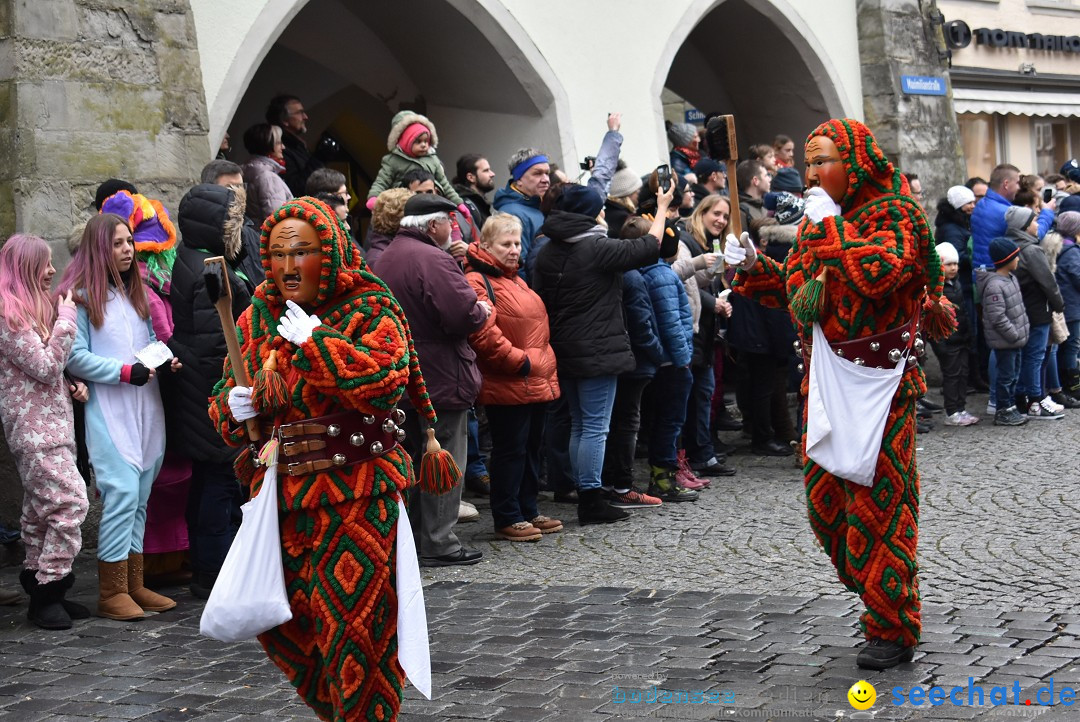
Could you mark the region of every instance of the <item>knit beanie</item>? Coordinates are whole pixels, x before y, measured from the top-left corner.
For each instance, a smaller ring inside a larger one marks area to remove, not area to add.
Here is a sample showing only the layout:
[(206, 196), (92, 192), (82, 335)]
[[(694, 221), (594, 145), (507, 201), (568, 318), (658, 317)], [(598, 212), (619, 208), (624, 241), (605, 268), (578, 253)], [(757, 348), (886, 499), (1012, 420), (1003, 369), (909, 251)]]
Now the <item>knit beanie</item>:
[(991, 241), (989, 248), (989, 255), (996, 268), (1000, 268), (1010, 262), (1019, 253), (1019, 249), (1017, 245), (1011, 241), (1005, 238), (997, 238)]
[(1056, 221), (1056, 226), (1059, 233), (1063, 236), (1076, 240), (1080, 235), (1080, 212), (1074, 211), (1066, 211), (1058, 215)]
[(557, 203), (557, 208), (567, 212), (580, 214), (593, 218), (598, 216), (604, 205), (604, 200), (598, 192), (590, 188), (576, 184), (571, 184), (566, 187)]
[(947, 192), (947, 198), (948, 202), (954, 209), (958, 210), (967, 204), (976, 201), (975, 193), (970, 189), (963, 185), (956, 185), (949, 188)]
[(1059, 214), (1068, 211), (1080, 211), (1080, 194), (1073, 194), (1063, 199), (1058, 203), (1057, 208)]
[(805, 189), (802, 179), (798, 171), (791, 167), (779, 168), (772, 180), (771, 187), (772, 191), (785, 191), (791, 193), (803, 193)]
[(1008, 208), (1005, 213), (1005, 220), (1007, 229), (1014, 230), (1026, 231), (1032, 220), (1036, 214), (1034, 210), (1025, 206), (1017, 206), (1013, 205)]
[(624, 198), (629, 196), (641, 188), (643, 184), (639, 175), (629, 168), (624, 168), (615, 172), (609, 187), (609, 196), (616, 198)]
[(780, 225), (788, 225), (800, 223), (804, 213), (804, 201), (791, 193), (785, 192), (780, 192), (776, 201), (776, 205), (774, 217)]
[(936, 249), (942, 264), (949, 263), (959, 263), (959, 255), (957, 250), (950, 242), (944, 242), (937, 244)]
[(689, 146), (692, 142), (697, 133), (696, 126), (686, 123), (673, 123), (669, 128), (667, 134), (669, 139), (675, 147)]
[(416, 122), (408, 126), (402, 133), (397, 145), (400, 150), (408, 156), (412, 157), (412, 153), (411, 149), (413, 144), (420, 135), (426, 133), (430, 135), (430, 131), (427, 126), (422, 123)]

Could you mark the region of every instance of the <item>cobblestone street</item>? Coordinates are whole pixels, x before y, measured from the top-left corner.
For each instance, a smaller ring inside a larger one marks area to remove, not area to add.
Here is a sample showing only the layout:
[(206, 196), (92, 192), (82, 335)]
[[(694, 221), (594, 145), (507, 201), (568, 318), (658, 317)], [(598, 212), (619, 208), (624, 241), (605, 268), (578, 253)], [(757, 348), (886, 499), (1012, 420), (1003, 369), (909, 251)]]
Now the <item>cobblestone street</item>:
[[(486, 560), (473, 567), (425, 570), (435, 692), (430, 702), (409, 688), (401, 717), (407, 722), (468, 719), (587, 722), (639, 718), (759, 720), (851, 718), (897, 720), (996, 718), (1080, 719), (1080, 710), (1039, 705), (1035, 694), (1040, 686), (1080, 687), (1080, 499), (1076, 493), (1080, 411), (1060, 421), (1033, 422), (1019, 429), (992, 427), (987, 416), (974, 428), (942, 427), (918, 437), (922, 490), (920, 554), (924, 633), (914, 661), (885, 673), (862, 673), (856, 668), (858, 600), (841, 587), (807, 525), (800, 472), (790, 460), (732, 456), (739, 475), (715, 482), (699, 502), (634, 512), (633, 520), (600, 528), (578, 526), (573, 507), (541, 503), (542, 512), (564, 519), (567, 529), (532, 545), (495, 541), (486, 502), (474, 499), (483, 514), (479, 522), (458, 526), (464, 543), (484, 550)], [(44, 632), (25, 621), (25, 605), (0, 610), (0, 718), (19, 721), (113, 719), (217, 721), (315, 719), (254, 642), (229, 645), (198, 637), (201, 603), (177, 588), (178, 608), (135, 624), (90, 619), (68, 632)], [(893, 706), (892, 687), (968, 685), (969, 677), (987, 690), (986, 706)], [(856, 712), (847, 701), (847, 689), (861, 677), (877, 687), (878, 701), (870, 711)], [(96, 595), (92, 550), (81, 557), (74, 598), (89, 604)], [(631, 702), (652, 689), (698, 691), (704, 703)], [(997, 684), (1008, 688), (1009, 707), (991, 707), (988, 690)], [(0, 573), (0, 584), (17, 585), (16, 568)], [(986, 396), (971, 396), (968, 410), (983, 411)]]

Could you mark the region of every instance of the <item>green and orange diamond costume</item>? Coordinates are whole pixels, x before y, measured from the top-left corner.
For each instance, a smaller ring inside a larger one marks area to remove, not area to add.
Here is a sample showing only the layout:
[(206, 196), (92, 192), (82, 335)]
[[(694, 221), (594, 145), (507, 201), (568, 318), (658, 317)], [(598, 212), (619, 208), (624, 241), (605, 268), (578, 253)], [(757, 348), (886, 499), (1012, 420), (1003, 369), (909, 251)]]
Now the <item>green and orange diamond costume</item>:
[[(819, 324), (830, 344), (845, 342), (903, 327), (920, 318), (922, 330), (934, 338), (948, 336), (955, 321), (954, 310), (942, 297), (942, 274), (928, 219), (919, 204), (911, 197), (907, 180), (884, 156), (866, 125), (851, 119), (833, 119), (821, 125), (807, 137), (826, 136), (836, 144), (848, 175), (849, 189), (839, 204), (844, 213), (815, 223), (804, 217), (794, 246), (782, 264), (760, 253), (753, 269), (736, 273), (734, 290), (770, 308), (790, 308), (802, 344), (810, 343), (814, 322)], [(917, 645), (921, 630), (917, 556), (919, 477), (915, 461), (915, 401), (926, 391), (925, 376), (917, 363), (906, 367), (888, 415), (872, 486), (866, 487), (832, 475), (807, 456), (804, 471), (809, 520), (813, 531), (830, 558), (843, 585), (860, 596), (866, 608), (859, 621), (866, 637), (900, 642), (905, 646)], [(816, 279), (827, 269), (824, 286)], [(804, 376), (802, 392), (805, 397), (809, 383)]]
[[(400, 446), (367, 461), (300, 476), (282, 475), (279, 479), (279, 507), (285, 584), (293, 613), (292, 620), (258, 636), (269, 657), (282, 669), (302, 698), (322, 720), (394, 720), (400, 708), (404, 675), (397, 656), (397, 602), (395, 590), (395, 552), (399, 498), (416, 481), (409, 455)], [(281, 425), (345, 411), (385, 416), (408, 390), (412, 405), (434, 423), (434, 416), (404, 314), (386, 285), (368, 269), (332, 210), (313, 198), (300, 198), (282, 205), (262, 225), (262, 262), (268, 278), (256, 288), (251, 305), (238, 320), (237, 331), (248, 376), (254, 379), (252, 401), (261, 418)], [(317, 230), (323, 253), (318, 297), (311, 311), (322, 321), (309, 340), (297, 347), (277, 334), (278, 321), (284, 313), (284, 300), (269, 275), (268, 240), (274, 225), (288, 218), (301, 218)], [(236, 383), (227, 359), (223, 377), (210, 400), (209, 415), (229, 445), (249, 445), (246, 429), (228, 414), (228, 392)], [(237, 472), (252, 483), (253, 495), (257, 493), (265, 468), (250, 466), (251, 454), (244, 454)], [(260, 379), (274, 373), (275, 361), (280, 375), (278, 391), (260, 391)]]

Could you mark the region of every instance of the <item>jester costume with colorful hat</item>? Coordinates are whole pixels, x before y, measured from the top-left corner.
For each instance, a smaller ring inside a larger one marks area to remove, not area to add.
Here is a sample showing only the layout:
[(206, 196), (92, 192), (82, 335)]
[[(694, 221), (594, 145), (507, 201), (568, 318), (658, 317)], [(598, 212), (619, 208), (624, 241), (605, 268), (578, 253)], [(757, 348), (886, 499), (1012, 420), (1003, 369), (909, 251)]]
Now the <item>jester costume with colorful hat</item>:
[[(807, 454), (804, 470), (810, 524), (845, 586), (860, 595), (866, 608), (859, 622), (869, 642), (859, 656), (858, 665), (879, 670), (910, 660), (921, 630), (916, 551), (918, 526), (919, 480), (915, 462), (915, 402), (926, 390), (924, 373), (915, 361), (924, 334), (934, 338), (947, 335), (955, 322), (954, 308), (942, 299), (942, 274), (927, 216), (910, 194), (907, 180), (884, 156), (868, 128), (856, 120), (833, 119), (817, 127), (807, 138), (807, 216), (800, 225), (796, 243), (782, 264), (759, 253), (739, 262), (739, 250), (728, 260), (738, 262), (734, 291), (771, 308), (789, 307), (799, 335), (804, 363), (811, 365), (823, 354), (833, 353), (859, 367), (896, 368), (898, 383), (890, 405), (888, 395), (882, 408), (884, 430), (876, 460), (869, 456), (870, 473), (864, 485), (829, 473)], [(861, 402), (849, 389), (829, 389), (853, 409)], [(811, 346), (815, 325), (826, 342)], [(809, 392), (808, 376), (803, 383), (802, 394)]]
[[(369, 271), (333, 211), (312, 197), (289, 201), (268, 217), (262, 226), (261, 255), (267, 279), (256, 288), (251, 305), (239, 318), (237, 330), (247, 374), (253, 381), (249, 400), (266, 440), (272, 432), (281, 438), (280, 457), (279, 472), (280, 526), (285, 582), (294, 618), (258, 636), (268, 655), (282, 669), (305, 702), (324, 720), (396, 720), (402, 697), (403, 671), (398, 656), (397, 552), (399, 499), (415, 478), (408, 453), (389, 439), (377, 446), (370, 441), (377, 427), (393, 430), (395, 406), (407, 391), (413, 406), (433, 422), (436, 416), (428, 398), (405, 316), (386, 285)], [(236, 419), (238, 406), (230, 407), (230, 391), (236, 384), (231, 364), (226, 360), (223, 378), (210, 400), (210, 416), (229, 445), (249, 445), (246, 427)], [(287, 317), (297, 307), (297, 290), (316, 283), (300, 303), (310, 322), (298, 344)], [(353, 463), (326, 446), (349, 441), (369, 456)], [(266, 467), (257, 467), (250, 478), (256, 494)], [(368, 439), (347, 425), (360, 418)], [(309, 453), (290, 457), (290, 446)]]

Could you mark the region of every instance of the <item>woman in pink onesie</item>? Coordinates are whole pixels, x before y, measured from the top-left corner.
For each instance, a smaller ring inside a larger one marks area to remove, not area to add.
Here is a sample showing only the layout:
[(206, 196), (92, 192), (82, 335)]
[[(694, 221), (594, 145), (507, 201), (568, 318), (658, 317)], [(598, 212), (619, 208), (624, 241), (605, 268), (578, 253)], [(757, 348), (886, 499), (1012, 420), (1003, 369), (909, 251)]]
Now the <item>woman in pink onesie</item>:
[(76, 308), (70, 292), (56, 301), (49, 290), (54, 271), (49, 245), (39, 237), (14, 234), (0, 249), (0, 384), (0, 418), (24, 486), (21, 522), (26, 561), (19, 579), (30, 597), (29, 619), (44, 629), (69, 629), (73, 619), (89, 618), (89, 610), (63, 598), (74, 582), (72, 563), (81, 546), (81, 526), (88, 509), (86, 486), (76, 467), (71, 394), (85, 401), (86, 387), (66, 380), (63, 370), (76, 333)]

